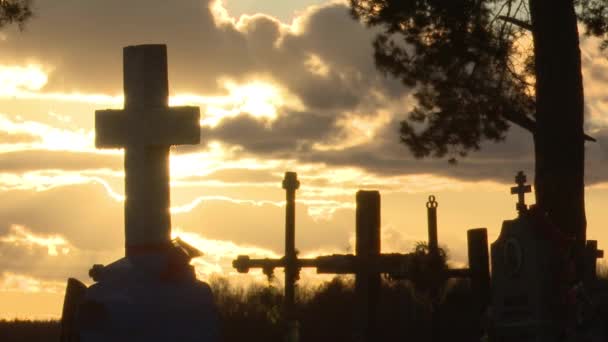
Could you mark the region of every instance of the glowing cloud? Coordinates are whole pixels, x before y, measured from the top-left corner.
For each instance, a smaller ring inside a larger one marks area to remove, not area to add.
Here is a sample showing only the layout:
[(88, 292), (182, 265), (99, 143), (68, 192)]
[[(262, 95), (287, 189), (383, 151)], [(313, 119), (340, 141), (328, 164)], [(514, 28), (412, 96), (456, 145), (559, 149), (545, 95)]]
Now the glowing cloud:
[(305, 63), (306, 68), (312, 73), (316, 75), (321, 77), (325, 77), (329, 75), (330, 70), (329, 66), (321, 59), (321, 57), (316, 54), (310, 54), (308, 58)]
[(68, 242), (62, 237), (58, 235), (46, 235), (46, 236), (34, 234), (25, 227), (20, 225), (12, 225), (10, 228), (9, 234), (0, 238), (0, 242), (10, 243), (17, 246), (24, 246), (29, 248), (36, 247), (43, 247), (47, 248), (48, 254), (50, 256), (58, 256), (60, 253), (65, 255), (70, 253), (70, 248)]
[[(279, 256), (274, 252), (270, 250), (252, 246), (242, 246), (230, 241), (213, 240), (205, 238), (199, 234), (184, 231), (178, 227), (172, 230), (172, 238), (178, 237), (200, 250), (205, 254), (201, 257), (193, 259), (192, 263), (195, 267), (198, 277), (202, 279), (208, 279), (212, 276), (217, 274), (235, 276), (239, 275), (232, 267), (231, 262), (239, 255), (248, 255), (258, 257), (278, 258)], [(253, 273), (259, 278), (261, 278), (261, 271)]]
[(47, 74), (43, 71), (41, 66), (35, 65), (30, 65), (26, 66), (0, 66), (0, 94), (7, 96), (12, 96), (22, 90), (29, 91), (37, 91), (43, 88), (48, 80)]
[[(19, 150), (32, 149), (58, 150), (69, 151), (87, 151), (91, 152), (96, 151), (94, 144), (94, 134), (92, 130), (79, 129), (75, 130), (70, 130), (51, 126), (40, 122), (23, 120), (18, 117), (15, 119), (6, 114), (0, 114), (0, 131), (4, 131), (10, 134), (26, 134), (39, 137), (39, 141), (34, 142), (27, 144), (0, 144), (0, 152), (6, 152)], [(115, 151), (108, 153), (117, 153)], [(108, 152), (99, 152), (103, 154)]]
[(65, 284), (57, 282), (47, 281), (43, 281), (39, 279), (25, 275), (6, 272), (0, 274), (0, 292), (14, 292), (37, 293), (45, 292), (52, 293), (60, 293), (64, 290)]

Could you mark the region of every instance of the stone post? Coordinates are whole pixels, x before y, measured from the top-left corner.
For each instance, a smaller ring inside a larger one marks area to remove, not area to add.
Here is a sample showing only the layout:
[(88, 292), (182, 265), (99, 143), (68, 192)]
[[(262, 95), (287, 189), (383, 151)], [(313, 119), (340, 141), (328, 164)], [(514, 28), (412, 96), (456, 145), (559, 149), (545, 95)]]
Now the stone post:
[(379, 257), (381, 248), (380, 233), (380, 195), (378, 191), (358, 191), (356, 197), (357, 208), (356, 211), (356, 254), (360, 261), (360, 266), (356, 273), (355, 288), (355, 292), (357, 308), (357, 328), (358, 339), (362, 341), (371, 342), (376, 340), (377, 310), (379, 293), (381, 284), (380, 274), (371, 268), (371, 263)]
[(299, 334), (295, 311), (295, 284), (298, 274), (297, 256), (295, 246), (295, 193), (300, 184), (298, 180), (296, 172), (286, 172), (282, 185), (286, 192), (285, 240), (285, 263), (284, 267), (285, 275), (285, 286), (284, 293), (285, 297), (284, 304), (284, 309), (287, 326), (287, 342), (297, 342)]
[(478, 307), (481, 313), (486, 308), (489, 302), (490, 292), (490, 280), (489, 257), (487, 234), (487, 228), (478, 228), (476, 229), (471, 229), (467, 231), (468, 249), (468, 257), (471, 280), (471, 288), (475, 298), (479, 298)]
[(584, 280), (585, 284), (592, 289), (597, 279), (597, 258), (603, 258), (604, 254), (603, 250), (598, 250), (598, 244), (597, 240), (587, 240), (585, 248), (585, 257)]
[(437, 210), (438, 204), (434, 196), (431, 195), (426, 205), (427, 209), (428, 235), (428, 247), (430, 255), (437, 256), (439, 253), (438, 239), (437, 224)]

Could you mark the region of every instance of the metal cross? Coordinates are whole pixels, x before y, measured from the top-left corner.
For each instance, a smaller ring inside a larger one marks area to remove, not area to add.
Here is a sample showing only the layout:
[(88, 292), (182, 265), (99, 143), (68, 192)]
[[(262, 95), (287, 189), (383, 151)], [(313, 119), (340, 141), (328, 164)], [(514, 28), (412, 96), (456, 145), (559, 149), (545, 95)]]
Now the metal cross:
[(525, 193), (530, 193), (532, 190), (530, 185), (526, 185), (527, 180), (526, 176), (523, 171), (519, 171), (516, 176), (515, 179), (517, 186), (511, 188), (511, 194), (518, 194), (518, 201), (516, 205), (516, 209), (518, 210), (519, 214), (521, 214), (527, 210), (527, 206), (525, 203)]

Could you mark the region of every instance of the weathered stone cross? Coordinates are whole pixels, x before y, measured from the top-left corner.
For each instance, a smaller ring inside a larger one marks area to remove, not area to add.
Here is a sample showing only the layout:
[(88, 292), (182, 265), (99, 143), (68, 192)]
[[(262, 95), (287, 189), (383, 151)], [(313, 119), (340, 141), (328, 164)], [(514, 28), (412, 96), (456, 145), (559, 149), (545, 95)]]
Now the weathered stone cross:
[(520, 214), (528, 209), (525, 203), (525, 196), (524, 198), (525, 193), (530, 193), (532, 190), (530, 185), (524, 185), (527, 181), (526, 175), (521, 171), (519, 171), (515, 178), (515, 183), (516, 181), (517, 186), (511, 188), (511, 194), (518, 194), (518, 201), (516, 205), (516, 208)]
[(95, 114), (96, 138), (96, 148), (125, 148), (125, 237), (126, 255), (162, 250), (169, 246), (171, 239), (169, 174), (169, 150), (171, 145), (190, 144), (198, 144), (200, 140), (199, 107), (168, 107), (168, 87), (167, 54), (166, 45), (141, 45), (124, 47), (124, 110), (98, 110)]

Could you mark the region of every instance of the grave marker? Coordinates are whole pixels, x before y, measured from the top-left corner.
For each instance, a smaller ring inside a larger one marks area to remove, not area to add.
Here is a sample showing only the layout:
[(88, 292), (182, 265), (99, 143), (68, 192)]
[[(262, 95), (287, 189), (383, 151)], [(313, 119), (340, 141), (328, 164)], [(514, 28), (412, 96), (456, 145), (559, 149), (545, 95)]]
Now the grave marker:
[[(355, 315), (355, 341), (375, 341), (377, 325), (376, 316), (380, 286), (380, 274), (389, 274), (406, 280), (411, 275), (410, 271), (414, 258), (412, 254), (382, 254), (380, 242), (380, 195), (378, 191), (358, 191), (356, 197), (357, 204), (356, 215), (356, 254), (337, 254), (304, 259), (295, 257), (289, 264), (285, 257), (278, 259), (252, 259), (247, 256), (242, 255), (233, 261), (233, 266), (241, 273), (246, 273), (252, 268), (261, 268), (266, 276), (271, 276), (275, 268), (286, 268), (295, 266), (297, 270), (305, 267), (316, 268), (318, 274), (355, 274), (355, 294), (357, 307)], [(487, 233), (485, 228), (468, 230), (469, 256), (469, 268), (443, 270), (439, 277), (448, 278), (470, 278), (474, 288), (479, 289), (480, 313), (488, 302), (489, 272)], [(429, 223), (429, 238), (435, 237), (435, 253), (438, 253), (436, 208), (437, 204), (433, 195), (427, 204)], [(291, 222), (286, 220), (286, 238), (290, 239)], [(286, 177), (296, 178), (295, 173), (286, 173)], [(294, 217), (293, 214), (286, 213), (286, 218)], [(285, 210), (291, 211), (293, 207), (288, 205)], [(288, 202), (294, 198), (287, 194)]]
[(593, 288), (597, 279), (597, 259), (604, 258), (604, 251), (599, 249), (598, 248), (598, 242), (595, 240), (587, 240), (585, 248), (585, 274), (584, 281), (587, 287)]
[(168, 108), (167, 54), (165, 45), (126, 46), (123, 51), (124, 71), (125, 109), (96, 111), (96, 146), (103, 148), (125, 147), (125, 257), (107, 266), (95, 265), (89, 273), (96, 283), (84, 289), (75, 281), (69, 280), (64, 307), (62, 342), (77, 340), (81, 342), (106, 341), (200, 341), (213, 342), (218, 341), (218, 322), (212, 295), (208, 285), (197, 280), (194, 270), (188, 261), (201, 253), (179, 239), (171, 240), (169, 177), (169, 146), (177, 144), (196, 144), (200, 141), (199, 109), (194, 107)]
[(560, 329), (559, 324), (559, 308), (561, 267), (560, 260), (561, 254), (557, 243), (549, 233), (549, 224), (539, 212), (528, 210), (524, 200), (524, 194), (530, 192), (530, 186), (525, 184), (526, 176), (520, 171), (515, 178), (517, 186), (511, 189), (511, 193), (518, 195), (517, 209), (518, 215), (517, 219), (504, 221), (499, 237), (491, 246), (492, 274), (492, 309), (494, 324), (494, 334), (497, 341), (509, 342), (544, 341), (557, 341)]

